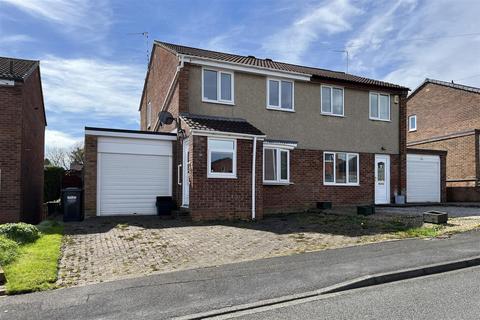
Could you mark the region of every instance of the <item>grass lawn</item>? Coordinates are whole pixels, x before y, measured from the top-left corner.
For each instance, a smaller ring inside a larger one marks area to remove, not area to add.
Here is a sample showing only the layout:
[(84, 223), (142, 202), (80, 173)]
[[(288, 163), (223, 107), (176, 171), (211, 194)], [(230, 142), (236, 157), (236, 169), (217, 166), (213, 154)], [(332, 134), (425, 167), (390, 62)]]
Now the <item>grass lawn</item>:
[(43, 235), (34, 242), (28, 244), (20, 245), (19, 254), (15, 261), (3, 267), (7, 279), (6, 288), (8, 294), (20, 293), (44, 290), (54, 288), (57, 277), (57, 271), (63, 233), (63, 223), (55, 221), (45, 221), (37, 226)]

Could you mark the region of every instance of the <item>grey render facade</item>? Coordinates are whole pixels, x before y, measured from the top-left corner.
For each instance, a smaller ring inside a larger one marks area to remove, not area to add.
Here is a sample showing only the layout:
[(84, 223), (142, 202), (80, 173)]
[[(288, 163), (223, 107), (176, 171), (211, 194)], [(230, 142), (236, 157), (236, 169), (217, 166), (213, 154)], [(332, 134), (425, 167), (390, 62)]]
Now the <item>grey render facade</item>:
[[(235, 218), (259, 218), (265, 213), (303, 210), (316, 206), (317, 202), (331, 202), (335, 205), (356, 204), (390, 203), (395, 195), (405, 195), (406, 145), (405, 137), (407, 88), (392, 84), (335, 71), (292, 65), (266, 59), (261, 59), (199, 49), (160, 42), (155, 42), (140, 105), (141, 131), (175, 132), (178, 136), (174, 154), (174, 197), (177, 204), (188, 208), (193, 218), (200, 219)], [(160, 115), (167, 112), (176, 119), (171, 123), (162, 121)], [(216, 160), (220, 155), (225, 156), (222, 160), (221, 172), (215, 172)], [(254, 134), (245, 131), (239, 121), (257, 129)]]

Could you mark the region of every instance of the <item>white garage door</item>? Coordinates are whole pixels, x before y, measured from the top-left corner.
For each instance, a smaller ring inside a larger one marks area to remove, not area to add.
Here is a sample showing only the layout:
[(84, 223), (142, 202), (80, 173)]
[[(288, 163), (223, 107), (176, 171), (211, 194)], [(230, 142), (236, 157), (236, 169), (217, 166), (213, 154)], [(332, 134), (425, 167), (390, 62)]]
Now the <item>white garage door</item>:
[(440, 171), (440, 157), (432, 155), (408, 154), (407, 157), (407, 202), (440, 202), (440, 190), (441, 186)]
[(97, 214), (102, 216), (113, 215), (151, 215), (156, 214), (155, 202), (157, 196), (171, 196), (172, 152), (172, 145), (170, 141), (104, 137), (99, 137), (98, 142), (97, 173), (97, 201), (98, 205)]

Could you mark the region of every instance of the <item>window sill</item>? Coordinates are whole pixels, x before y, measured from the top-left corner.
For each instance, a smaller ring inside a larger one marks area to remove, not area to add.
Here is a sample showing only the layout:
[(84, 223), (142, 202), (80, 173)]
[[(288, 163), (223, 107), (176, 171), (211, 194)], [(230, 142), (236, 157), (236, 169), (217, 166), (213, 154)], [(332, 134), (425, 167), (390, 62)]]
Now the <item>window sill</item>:
[(338, 115), (334, 114), (326, 113), (321, 112), (321, 115), (324, 116), (330, 116), (334, 117), (345, 118), (345, 115)]
[(354, 184), (350, 183), (323, 183), (324, 186), (334, 186), (345, 187), (360, 186), (360, 184), (358, 183), (352, 183)]
[(212, 179), (237, 179), (237, 176), (235, 175), (236, 176), (228, 175), (229, 176), (225, 175), (214, 175), (211, 174), (207, 175), (207, 178)]
[(266, 109), (269, 110), (277, 111), (290, 112), (295, 112), (295, 110), (293, 109), (285, 109), (278, 107), (273, 107), (267, 106)]
[(211, 103), (223, 105), (233, 106), (235, 105), (234, 101), (228, 102), (230, 101), (227, 101), (211, 100), (205, 99), (203, 97), (202, 102), (209, 103)]
[(293, 184), (294, 183), (288, 182), (276, 182), (272, 181), (272, 182), (267, 181), (263, 181), (263, 185), (272, 185), (281, 186), (285, 186)]
[(386, 122), (392, 122), (390, 119), (386, 120), (385, 119), (373, 118), (370, 117), (369, 120), (375, 121)]
[(412, 129), (407, 132), (416, 132), (418, 130), (416, 129)]

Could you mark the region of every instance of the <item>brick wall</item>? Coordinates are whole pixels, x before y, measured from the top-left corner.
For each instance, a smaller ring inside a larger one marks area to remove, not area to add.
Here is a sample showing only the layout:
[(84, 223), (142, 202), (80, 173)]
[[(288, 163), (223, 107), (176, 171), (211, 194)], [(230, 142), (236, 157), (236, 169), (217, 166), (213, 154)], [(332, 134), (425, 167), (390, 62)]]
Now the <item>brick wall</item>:
[(23, 203), (21, 215), (21, 220), (31, 223), (37, 223), (41, 221), (43, 217), (43, 199), (44, 177), (44, 149), (45, 125), (43, 98), (40, 83), (40, 74), (38, 69), (25, 80), (23, 88), (22, 129), (22, 179), (22, 198)]
[(407, 133), (407, 142), (412, 142), (464, 131), (480, 128), (480, 112), (477, 111), (480, 104), (480, 94), (473, 93), (440, 85), (428, 83), (407, 101), (408, 115), (417, 114), (417, 131)]
[(43, 110), (43, 99), (41, 89), (39, 70), (37, 69), (23, 82), (16, 82), (14, 87), (0, 86), (0, 168), (1, 172), (0, 179), (0, 223), (23, 221), (33, 223), (38, 223), (42, 219), (43, 186), (44, 136), (45, 124)]
[[(263, 185), (263, 194), (264, 209), (266, 213), (285, 212), (289, 212), (311, 208), (315, 207), (317, 202), (322, 201), (332, 201), (333, 205), (364, 204), (374, 204), (374, 154), (360, 153), (360, 186), (325, 186), (323, 183), (323, 151), (313, 150), (295, 149), (290, 152), (290, 178), (291, 184), (287, 186), (281, 186)], [(396, 169), (392, 166), (392, 171)]]
[(98, 140), (97, 136), (86, 135), (84, 144), (85, 148), (85, 154), (84, 177), (84, 211), (86, 217), (96, 216), (97, 194), (97, 140)]
[[(190, 141), (191, 166), (190, 175), (190, 204), (189, 208), (193, 220), (236, 219), (250, 219), (252, 199), (251, 195), (252, 163), (252, 151), (253, 145), (251, 140), (237, 140), (237, 179), (207, 178), (207, 137), (201, 136), (194, 136)], [(257, 145), (256, 172), (256, 217), (260, 220), (263, 216), (262, 168), (262, 154), (263, 146), (261, 141)]]
[(0, 150), (0, 168), (1, 172), (0, 181), (0, 223), (12, 222), (20, 220), (20, 212), (22, 211), (21, 184), (21, 155), (22, 146), (21, 142), (22, 136), (22, 88), (20, 85), (13, 87), (0, 86)]
[[(152, 54), (150, 68), (144, 90), (141, 105), (140, 115), (141, 119), (140, 124), (142, 130), (148, 130), (147, 125), (147, 103), (151, 100), (152, 112), (152, 126), (149, 130), (153, 130), (159, 113), (166, 98), (171, 85), (174, 79), (178, 64), (178, 59), (176, 55), (158, 45), (154, 45), (154, 49)], [(180, 94), (180, 85), (185, 82), (184, 78), (189, 76), (184, 74), (189, 71), (185, 71), (180, 75), (176, 85), (174, 87), (174, 92), (169, 104), (168, 103), (167, 111), (171, 112), (174, 116), (178, 114), (179, 108), (179, 101), (185, 99), (185, 93)], [(163, 127), (158, 131), (169, 132), (175, 128), (174, 124)]]
[(477, 150), (476, 139), (477, 139), (475, 134), (474, 134), (421, 144), (415, 144), (413, 147), (417, 149), (443, 150), (448, 152), (446, 158), (446, 170), (447, 186), (475, 186), (475, 182), (477, 174), (476, 148)]

